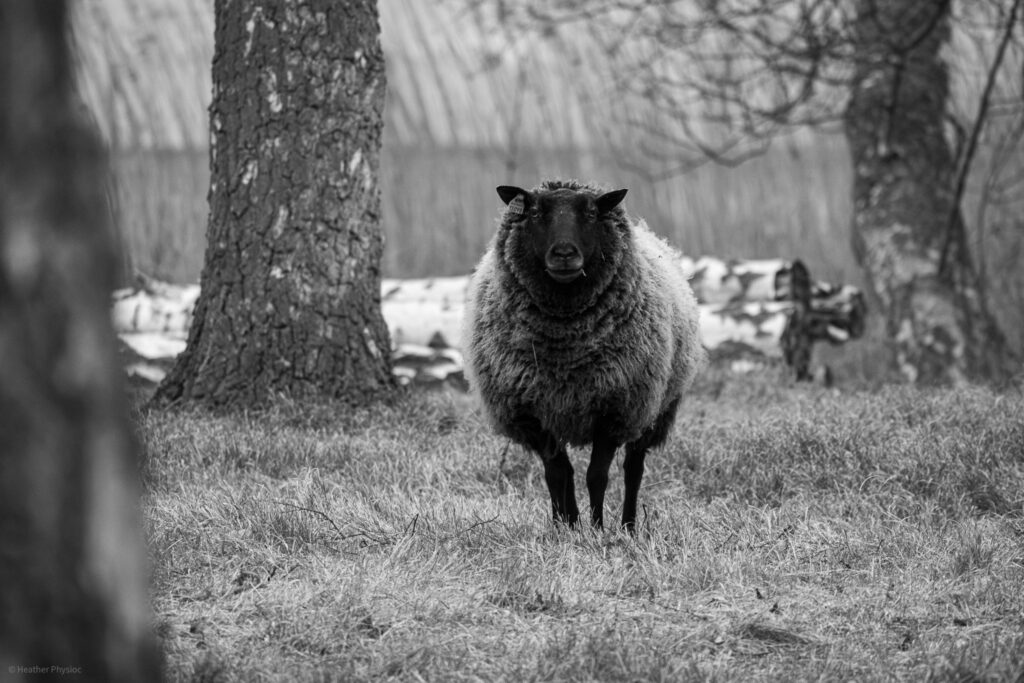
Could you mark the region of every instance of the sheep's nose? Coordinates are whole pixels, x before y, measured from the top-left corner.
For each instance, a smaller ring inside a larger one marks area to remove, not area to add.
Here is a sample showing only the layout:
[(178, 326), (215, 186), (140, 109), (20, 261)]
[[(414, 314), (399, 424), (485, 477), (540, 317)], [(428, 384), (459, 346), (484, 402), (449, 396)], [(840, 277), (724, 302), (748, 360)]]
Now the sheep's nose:
[(550, 250), (550, 254), (556, 258), (569, 260), (579, 255), (579, 250), (573, 243), (566, 241), (562, 241), (553, 245)]
[(560, 240), (554, 244), (548, 249), (545, 260), (545, 264), (547, 271), (552, 278), (561, 283), (567, 283), (573, 281), (583, 273), (584, 258), (579, 248), (570, 241)]

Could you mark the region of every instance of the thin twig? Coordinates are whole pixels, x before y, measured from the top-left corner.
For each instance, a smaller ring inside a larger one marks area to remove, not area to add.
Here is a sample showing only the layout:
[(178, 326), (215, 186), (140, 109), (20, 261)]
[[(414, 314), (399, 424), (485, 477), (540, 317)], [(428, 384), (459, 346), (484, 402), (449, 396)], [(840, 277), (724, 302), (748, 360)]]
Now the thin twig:
[(452, 533), (445, 536), (442, 540), (445, 541), (449, 540), (466, 533), (477, 527), (494, 522), (500, 517), (496, 514), (495, 516), (489, 519), (479, 519), (474, 523), (464, 529)]
[(330, 516), (320, 510), (309, 508), (284, 501), (277, 501), (278, 504), (292, 508), (296, 510), (313, 514), (326, 520), (340, 536), (344, 535), (342, 531)]
[(977, 116), (958, 171), (953, 200), (950, 209), (938, 269), (940, 277), (946, 274), (949, 263), (949, 255), (952, 245), (957, 218), (960, 214), (960, 205), (965, 189), (968, 172), (977, 147), (981, 132), (984, 126), (991, 96), (1006, 49), (1015, 28), (1017, 12), (1023, 0), (1015, 0), (1010, 12), (996, 55), (987, 75), (986, 83), (982, 93)]
[(499, 477), (499, 484), (503, 476), (507, 481), (508, 477), (505, 473), (505, 469), (507, 462), (507, 455), (512, 441), (508, 438), (502, 451), (499, 463), (499, 469), (498, 473)]
[(377, 538), (363, 531), (359, 531), (354, 533), (345, 534), (329, 515), (320, 510), (306, 507), (283, 501), (276, 501), (278, 504), (289, 507), (298, 511), (310, 513), (326, 520), (332, 527), (338, 535), (337, 540), (342, 541), (362, 536), (369, 541), (380, 545), (384, 545), (393, 539), (385, 538)]
[(415, 534), (416, 529), (419, 517), (419, 513), (417, 513), (412, 519), (410, 523), (406, 525), (406, 526), (403, 532), (406, 536), (410, 536)]

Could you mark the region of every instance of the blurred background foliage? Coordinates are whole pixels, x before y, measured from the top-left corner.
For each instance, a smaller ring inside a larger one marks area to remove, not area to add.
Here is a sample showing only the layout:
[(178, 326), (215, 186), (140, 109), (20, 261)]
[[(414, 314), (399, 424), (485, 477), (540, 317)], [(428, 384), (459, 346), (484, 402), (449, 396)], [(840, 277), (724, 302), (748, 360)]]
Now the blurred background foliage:
[[(586, 8), (609, 3), (565, 1), (558, 5), (577, 15), (536, 14), (536, 3), (495, 0), (379, 0), (381, 26), (389, 83), (381, 173), (385, 277), (465, 274), (472, 268), (493, 232), (500, 204), (493, 187), (499, 184), (535, 185), (542, 177), (577, 177), (631, 190), (627, 207), (688, 254), (740, 258), (778, 257), (803, 259), (817, 278), (864, 285), (850, 245), (852, 171), (845, 140), (826, 109), (809, 109), (795, 119), (818, 124), (770, 127), (734, 140), (708, 116), (707, 101), (668, 100), (645, 77), (671, 80), (688, 67), (685, 55), (653, 40), (665, 26), (629, 32), (613, 21), (587, 21)], [(123, 238), (126, 275), (136, 271), (172, 282), (196, 282), (202, 265), (207, 216), (210, 68), (213, 51), (213, 0), (77, 0), (73, 7), (81, 95), (112, 152), (111, 198)], [(976, 263), (987, 284), (992, 307), (1016, 349), (1024, 342), (1024, 269), (1020, 268), (1024, 235), (1024, 93), (1024, 39), (1016, 39), (1004, 59), (977, 152), (971, 164), (963, 207)], [(949, 137), (957, 148), (973, 123), (995, 47), (1000, 3), (993, 0), (954, 1), (954, 34), (947, 51), (954, 93), (949, 112)], [(683, 131), (727, 152), (714, 163), (699, 149), (681, 143)]]

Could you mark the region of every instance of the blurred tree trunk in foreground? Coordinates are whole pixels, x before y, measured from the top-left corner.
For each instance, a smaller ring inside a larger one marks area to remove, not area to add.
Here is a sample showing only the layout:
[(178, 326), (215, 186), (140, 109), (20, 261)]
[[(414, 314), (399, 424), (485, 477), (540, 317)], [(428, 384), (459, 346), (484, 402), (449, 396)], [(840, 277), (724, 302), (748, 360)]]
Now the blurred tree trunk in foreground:
[(159, 679), (159, 662), (152, 638), (138, 500), (136, 465), (121, 371), (109, 317), (110, 296), (117, 265), (101, 181), (105, 158), (97, 141), (79, 119), (74, 106), (69, 52), (65, 40), (65, 4), (56, 0), (2, 0), (0, 8), (0, 296), (0, 672), (13, 680), (67, 676), (84, 680), (135, 681)]
[(918, 0), (859, 0), (853, 34), (858, 57), (844, 123), (854, 165), (853, 249), (881, 303), (888, 334), (895, 345), (897, 366), (907, 379), (924, 383), (957, 382), (969, 377), (1002, 378), (1010, 367), (1007, 346), (979, 291), (979, 281), (969, 253), (962, 213), (955, 193), (957, 162), (945, 135), (949, 74), (940, 52), (950, 35), (950, 2), (923, 3)]
[(393, 387), (388, 333), (380, 311), (380, 259), (382, 248), (378, 175), (386, 79), (375, 0), (340, 3), (330, 0), (216, 0), (213, 81), (210, 216), (201, 292), (187, 347), (153, 399), (158, 403), (194, 402), (214, 406), (253, 406), (282, 394), (301, 399), (340, 397), (361, 402)]

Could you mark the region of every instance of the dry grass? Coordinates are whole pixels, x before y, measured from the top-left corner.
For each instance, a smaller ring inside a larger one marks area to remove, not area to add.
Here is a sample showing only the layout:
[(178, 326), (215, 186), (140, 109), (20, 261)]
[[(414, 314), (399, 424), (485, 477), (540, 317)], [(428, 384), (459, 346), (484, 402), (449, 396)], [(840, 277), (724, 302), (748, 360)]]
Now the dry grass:
[(208, 158), (206, 152), (123, 152), (113, 155), (111, 160), (114, 177), (112, 192), (119, 220), (129, 277), (134, 270), (169, 282), (190, 283), (198, 282), (204, 256), (206, 228), (208, 214), (207, 195), (209, 184)]
[[(385, 277), (414, 277), (465, 274), (477, 263), (494, 231), (500, 204), (493, 187), (510, 182), (530, 187), (547, 177), (577, 177), (611, 186), (631, 188), (627, 208), (692, 256), (707, 254), (731, 258), (788, 257), (804, 259), (819, 278), (850, 282), (860, 281), (848, 238), (850, 169), (841, 139), (823, 137), (813, 146), (782, 147), (738, 169), (705, 166), (684, 177), (655, 183), (619, 166), (613, 158), (570, 150), (553, 151), (519, 150), (512, 159), (498, 151), (384, 146), (382, 166), (383, 229), (388, 240), (382, 262)], [(114, 158), (122, 227), (131, 259), (143, 272), (177, 281), (196, 281), (202, 264), (207, 210), (208, 171), (206, 151), (174, 153), (122, 153)]]
[(850, 170), (845, 147), (838, 137), (820, 137), (812, 144), (783, 146), (735, 170), (710, 165), (678, 178), (654, 182), (629, 169), (610, 155), (569, 150), (557, 151), (518, 150), (511, 158), (495, 151), (386, 148), (383, 160), (384, 229), (389, 238), (384, 258), (384, 270), (392, 276), (421, 276), (465, 273), (475, 265), (493, 233), (501, 204), (493, 187), (508, 183), (531, 187), (545, 177), (576, 177), (613, 187), (630, 188), (626, 203), (628, 212), (643, 219), (690, 255), (714, 255), (729, 258), (790, 257), (805, 259), (819, 277), (851, 282), (860, 280), (848, 239)]
[[(266, 414), (240, 416), (147, 412), (138, 415), (145, 448), (146, 509), (155, 573), (155, 602), (170, 680), (817, 680), (821, 679), (1010, 680), (1024, 673), (1024, 545), (1024, 397), (979, 389), (932, 391), (897, 388), (844, 393), (786, 383), (771, 369), (739, 380), (713, 372), (702, 382), (665, 449), (651, 455), (641, 498), (643, 524), (637, 540), (617, 532), (553, 528), (539, 463), (489, 433), (469, 398), (459, 394), (409, 394), (376, 408), (281, 405)], [(621, 499), (621, 477), (610, 482), (612, 517)], [(579, 477), (585, 454), (575, 452)]]

